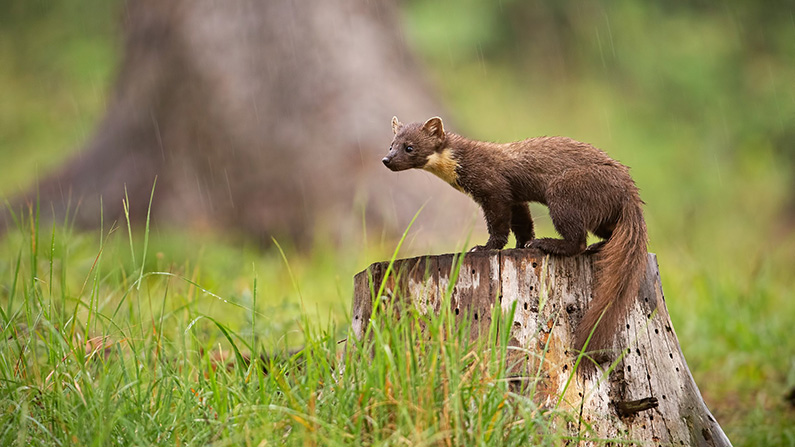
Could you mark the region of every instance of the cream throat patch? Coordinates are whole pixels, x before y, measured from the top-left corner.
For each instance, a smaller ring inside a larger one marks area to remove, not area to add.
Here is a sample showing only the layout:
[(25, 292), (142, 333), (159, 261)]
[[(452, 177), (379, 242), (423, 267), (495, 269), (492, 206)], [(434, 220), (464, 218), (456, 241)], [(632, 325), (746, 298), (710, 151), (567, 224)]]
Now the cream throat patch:
[(436, 152), (429, 156), (426, 163), (423, 167), (423, 169), (434, 174), (458, 190), (464, 192), (458, 181), (458, 176), (456, 172), (457, 163), (453, 157), (453, 151), (449, 148), (445, 148), (440, 152)]

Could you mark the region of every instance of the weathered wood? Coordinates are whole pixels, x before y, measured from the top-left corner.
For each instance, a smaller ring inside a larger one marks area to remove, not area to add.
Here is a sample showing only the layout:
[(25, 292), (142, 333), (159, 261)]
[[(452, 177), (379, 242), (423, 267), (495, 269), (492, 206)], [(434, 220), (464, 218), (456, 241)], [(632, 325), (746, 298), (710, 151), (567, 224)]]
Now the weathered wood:
[[(534, 386), (534, 398), (541, 406), (552, 407), (560, 403), (581, 415), (579, 427), (572, 427), (573, 435), (589, 433), (598, 438), (615, 438), (653, 445), (730, 446), (730, 442), (704, 403), (685, 361), (667, 311), (655, 256), (650, 253), (646, 277), (635, 303), (615, 339), (613, 354), (606, 357), (616, 363), (612, 370), (610, 360), (594, 368), (580, 369), (569, 383), (577, 358), (572, 351), (573, 335), (590, 299), (594, 275), (592, 257), (587, 255), (568, 258), (547, 256), (528, 249), (469, 253), (464, 257), (450, 303), (458, 321), (467, 313), (471, 316), (472, 337), (487, 334), (496, 302), (506, 312), (516, 305), (510, 332), (509, 372), (522, 390), (522, 378), (544, 378)], [(356, 276), (353, 306), (353, 333), (360, 338), (364, 335), (372, 310), (372, 296), (386, 280), (381, 300), (394, 300), (397, 319), (401, 308), (416, 306), (421, 313), (438, 312), (455, 264), (454, 254), (397, 260), (388, 278), (384, 278), (389, 263), (376, 263)]]

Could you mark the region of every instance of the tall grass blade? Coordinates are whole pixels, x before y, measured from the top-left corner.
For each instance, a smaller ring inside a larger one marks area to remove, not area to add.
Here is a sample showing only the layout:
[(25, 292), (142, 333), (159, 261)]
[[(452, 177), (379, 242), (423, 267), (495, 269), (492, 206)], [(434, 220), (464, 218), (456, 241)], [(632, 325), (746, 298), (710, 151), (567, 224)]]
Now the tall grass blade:
[(145, 269), (146, 257), (148, 248), (150, 227), (150, 221), (152, 205), (157, 181), (157, 177), (156, 175), (153, 184), (150, 195), (150, 198), (147, 210), (147, 215), (145, 227), (144, 238), (144, 242), (141, 267), (139, 275), (138, 284), (138, 289), (140, 289), (141, 279), (142, 281)]
[[(127, 226), (131, 257), (133, 267), (137, 264), (136, 262), (135, 251), (134, 247), (131, 226), (130, 215), (130, 205), (126, 183), (124, 186), (124, 192), (123, 207)], [(150, 201), (151, 204), (151, 198)]]

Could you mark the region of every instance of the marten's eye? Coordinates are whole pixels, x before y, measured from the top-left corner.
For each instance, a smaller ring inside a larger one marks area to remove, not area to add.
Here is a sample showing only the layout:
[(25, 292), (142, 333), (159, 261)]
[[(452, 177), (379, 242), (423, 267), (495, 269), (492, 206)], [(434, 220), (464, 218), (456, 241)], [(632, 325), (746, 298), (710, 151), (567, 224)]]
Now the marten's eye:
[(411, 153), (414, 149), (413, 146), (409, 145), (407, 146), (406, 146), (405, 150), (407, 153)]

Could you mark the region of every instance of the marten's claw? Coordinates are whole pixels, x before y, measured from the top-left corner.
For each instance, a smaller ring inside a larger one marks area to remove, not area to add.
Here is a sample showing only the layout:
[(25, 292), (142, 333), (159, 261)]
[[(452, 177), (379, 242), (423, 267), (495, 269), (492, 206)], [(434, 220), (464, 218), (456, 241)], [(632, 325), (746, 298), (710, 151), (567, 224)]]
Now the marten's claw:
[(600, 252), (608, 241), (604, 240), (599, 242), (592, 244), (586, 248), (586, 250), (582, 253), (587, 254), (595, 254)]
[(543, 245), (539, 239), (536, 239), (529, 241), (525, 244), (525, 248), (540, 250), (540, 251), (545, 252), (541, 247)]

